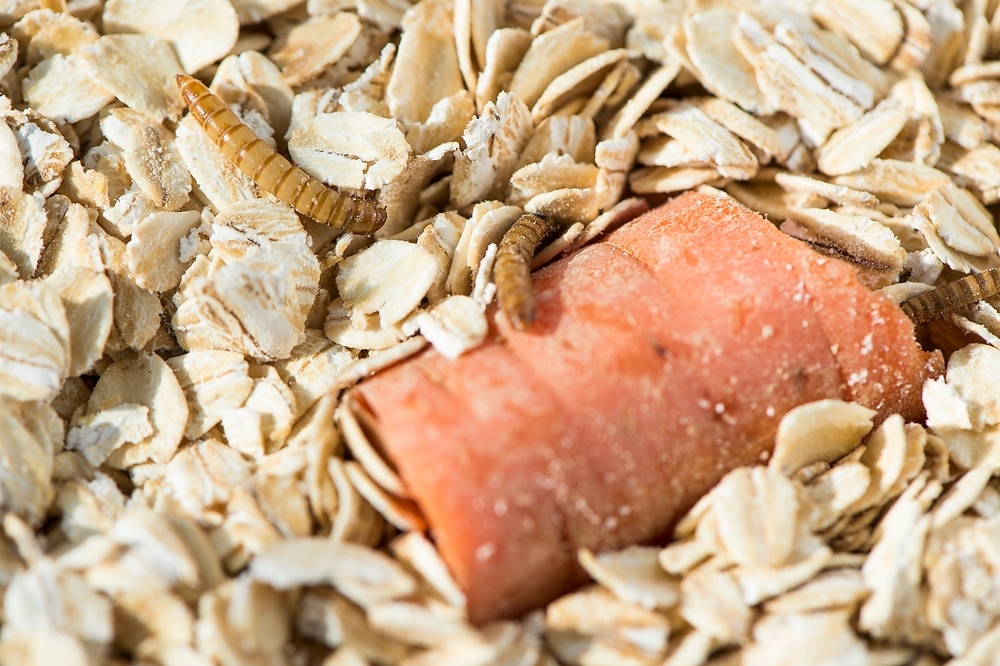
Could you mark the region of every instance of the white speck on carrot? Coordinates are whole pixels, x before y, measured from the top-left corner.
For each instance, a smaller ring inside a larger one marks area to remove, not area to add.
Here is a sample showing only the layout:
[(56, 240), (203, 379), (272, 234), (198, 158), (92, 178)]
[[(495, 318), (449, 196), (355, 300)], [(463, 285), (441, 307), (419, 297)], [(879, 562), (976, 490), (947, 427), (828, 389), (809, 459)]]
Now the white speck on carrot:
[(861, 348), (860, 353), (863, 355), (868, 355), (872, 351), (874, 347), (873, 343), (872, 334), (868, 333), (863, 339)]
[(483, 544), (476, 549), (475, 556), (478, 561), (485, 561), (491, 558), (496, 553), (497, 547), (494, 542), (488, 542)]

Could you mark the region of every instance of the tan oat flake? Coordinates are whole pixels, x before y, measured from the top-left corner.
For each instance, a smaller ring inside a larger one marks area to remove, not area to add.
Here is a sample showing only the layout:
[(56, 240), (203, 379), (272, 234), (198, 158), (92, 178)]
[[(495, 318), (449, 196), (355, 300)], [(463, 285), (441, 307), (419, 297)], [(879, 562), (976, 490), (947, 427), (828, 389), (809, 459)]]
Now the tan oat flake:
[(0, 394), (22, 401), (51, 399), (55, 396), (63, 379), (68, 373), (70, 361), (70, 330), (64, 307), (55, 285), (50, 282), (27, 283), (18, 281), (0, 286), (0, 374)]
[(113, 294), (111, 282), (105, 274), (83, 266), (63, 267), (48, 279), (59, 291), (69, 326), (69, 350), (70, 354), (69, 375), (76, 376), (88, 371), (101, 357), (112, 326), (113, 316)]
[(297, 4), (301, 4), (301, 0), (231, 0), (232, 4), (236, 9), (241, 25), (255, 24), (276, 15), (293, 7)]
[(140, 287), (155, 292), (165, 292), (179, 285), (182, 276), (193, 258), (182, 259), (182, 242), (202, 223), (202, 215), (196, 211), (181, 211), (177, 212), (155, 212), (146, 217), (134, 227), (132, 236), (126, 246), (129, 268)]
[(170, 131), (156, 123), (152, 123), (142, 113), (128, 109), (115, 109), (102, 122), (102, 131), (123, 150), (125, 167), (134, 184), (156, 206), (171, 211), (179, 210), (187, 201), (191, 186), (190, 175), (174, 143), (174, 136)]
[[(418, 245), (395, 240), (381, 240), (371, 247), (344, 261), (338, 266), (337, 285), (346, 306), (363, 314), (378, 313), (383, 326), (388, 326), (399, 322), (417, 306), (426, 294), (434, 278), (436, 267), (430, 255)], [(372, 280), (375, 275), (380, 276), (379, 280)]]
[(289, 151), (296, 163), (312, 175), (332, 186), (371, 189), (380, 189), (402, 172), (408, 161), (410, 150), (406, 140), (394, 121), (363, 112), (320, 113), (304, 126), (295, 130), (288, 143)]
[(781, 421), (776, 438), (775, 451), (768, 465), (791, 474), (814, 461), (832, 461), (851, 451), (871, 429), (874, 412), (860, 405), (834, 400), (824, 400), (807, 404), (790, 411)]
[(236, 42), (239, 28), (236, 13), (231, 3), (225, 0), (185, 0), (164, 5), (154, 0), (109, 0), (105, 6), (102, 17), (104, 30), (108, 33), (139, 33), (148, 34), (171, 42), (185, 72), (192, 74), (227, 55)]
[(527, 105), (533, 107), (550, 83), (558, 76), (587, 59), (608, 50), (608, 41), (589, 31), (583, 18), (577, 17), (537, 37), (532, 43), (514, 74), (510, 84), (509, 90)]
[(52, 480), (53, 458), (56, 442), (44, 426), (50, 408), (37, 406), (41, 403), (20, 402), (3, 397), (0, 400), (0, 426), (5, 434), (5, 446), (0, 449), (0, 487), (4, 491), (0, 505), (6, 511), (13, 511), (33, 524), (37, 524), (42, 518), (54, 495)]
[(183, 71), (169, 43), (156, 38), (142, 35), (123, 34), (103, 36), (95, 43), (85, 47), (80, 51), (89, 77), (100, 86), (113, 94), (127, 106), (156, 118), (167, 117), (176, 121), (180, 116), (183, 105), (173, 77)]
[(175, 329), (187, 349), (216, 349), (237, 350), (264, 358), (285, 358), (297, 343), (314, 300), (319, 276), (318, 261), (308, 246), (308, 240), (296, 215), (288, 206), (260, 200), (252, 200), (233, 206), (217, 217), (213, 225), (213, 251), (220, 260), (210, 267), (196, 260), (188, 270), (190, 281), (186, 277), (175, 297), (177, 308), (174, 318)]
[(495, 103), (488, 103), (479, 117), (473, 119), (466, 128), (463, 137), (467, 146), (456, 158), (451, 189), (451, 203), (460, 208), (484, 199), (501, 198), (506, 193), (507, 183), (514, 171), (521, 151), (529, 140), (532, 128), (530, 113), (525, 103), (513, 93), (501, 92)]
[(63, 55), (55, 54), (35, 66), (24, 80), (22, 90), (27, 101), (38, 111), (55, 120), (63, 122), (74, 122), (91, 117), (108, 104), (114, 100), (114, 95), (89, 75), (87, 66), (82, 55), (78, 54)]
[[(392, 116), (406, 126), (412, 123), (425, 121), (437, 101), (465, 89), (455, 44), (453, 7), (451, 3), (440, 0), (426, 0), (412, 6), (404, 15), (402, 22), (403, 32), (400, 40), (396, 65), (389, 80), (385, 93), (387, 103)], [(425, 67), (426, 62), (434, 62), (434, 67)]]
[(687, 55), (696, 69), (699, 80), (710, 91), (752, 113), (768, 114), (770, 108), (757, 84), (752, 67), (733, 45), (732, 34), (736, 25), (736, 11), (721, 9), (690, 13), (684, 18), (683, 27)]
[(876, 0), (872, 2), (860, 2), (856, 0), (822, 0), (813, 7), (813, 16), (825, 27), (847, 37), (867, 56), (877, 64), (884, 64), (896, 51), (903, 38), (903, 25), (902, 18), (890, 0)]
[(344, 55), (361, 33), (361, 25), (357, 15), (342, 12), (334, 15), (316, 17), (294, 28), (272, 48), (271, 57), (282, 69), (282, 79), (287, 85), (296, 86), (316, 77)]
[[(180, 442), (188, 419), (188, 408), (182, 391), (172, 371), (158, 356), (139, 353), (115, 362), (106, 369), (88, 402), (87, 407), (72, 424), (77, 433), (67, 435), (68, 446), (84, 453), (94, 444), (89, 435), (96, 420), (100, 420), (105, 410), (124, 409), (122, 405), (135, 405), (128, 408), (133, 414), (147, 410), (150, 428), (147, 434), (136, 441), (119, 441), (108, 451), (102, 451), (104, 457), (111, 455), (110, 465), (120, 467), (150, 460), (161, 463), (170, 460)], [(141, 384), (134, 381), (138, 377), (142, 377)]]

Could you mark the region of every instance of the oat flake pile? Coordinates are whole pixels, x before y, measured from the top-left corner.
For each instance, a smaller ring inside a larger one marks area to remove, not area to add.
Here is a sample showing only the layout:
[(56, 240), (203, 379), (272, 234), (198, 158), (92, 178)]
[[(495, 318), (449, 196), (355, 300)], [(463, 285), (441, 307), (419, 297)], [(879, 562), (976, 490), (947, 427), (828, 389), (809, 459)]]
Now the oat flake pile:
[[(0, 663), (36, 665), (555, 665), (990, 664), (1000, 649), (1000, 410), (1000, 301), (983, 302), (950, 317), (973, 343), (952, 353), (945, 377), (924, 386), (925, 425), (890, 418), (873, 431), (870, 410), (833, 400), (803, 406), (784, 418), (770, 462), (730, 473), (679, 525), (673, 546), (578, 556), (596, 583), (524, 618), (475, 628), (465, 622), (464, 599), (425, 534), (421, 515), (340, 394), (341, 390), (427, 346), (454, 357), (483, 341), (497, 241), (523, 211), (555, 218), (563, 232), (535, 258), (539, 266), (644, 210), (643, 198), (696, 188), (744, 202), (798, 238), (856, 263), (867, 284), (897, 300), (1000, 262), (994, 215), (1000, 196), (1000, 10), (995, 0), (423, 0), (0, 0), (0, 432), (0, 583), (3, 593)], [(268, 197), (222, 156), (184, 109), (173, 79), (181, 72), (204, 80), (262, 138), (326, 184), (358, 193), (377, 189), (389, 221), (374, 237), (339, 236)]]

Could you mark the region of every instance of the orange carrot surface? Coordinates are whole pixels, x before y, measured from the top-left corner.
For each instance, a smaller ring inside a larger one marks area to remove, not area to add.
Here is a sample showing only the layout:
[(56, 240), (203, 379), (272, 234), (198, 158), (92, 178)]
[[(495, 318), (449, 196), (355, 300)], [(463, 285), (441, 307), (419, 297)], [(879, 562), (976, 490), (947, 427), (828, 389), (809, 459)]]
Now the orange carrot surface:
[(431, 351), (364, 382), (355, 391), (372, 416), (378, 438), (428, 520), (443, 557), (468, 596), (470, 617), (476, 622), (519, 613), (550, 600), (583, 579), (575, 557), (582, 546), (598, 551), (664, 537), (683, 514), (731, 468), (763, 460), (771, 449), (778, 422), (792, 407), (822, 398), (854, 400), (879, 411), (879, 420), (894, 412), (919, 420), (923, 381), (942, 372), (941, 356), (920, 351), (910, 321), (895, 304), (863, 287), (848, 264), (820, 255), (732, 200), (688, 193), (628, 224), (601, 241), (543, 269), (533, 277), (538, 317), (529, 332), (515, 331), (498, 312), (491, 313), (491, 334), (486, 344), (452, 362)]

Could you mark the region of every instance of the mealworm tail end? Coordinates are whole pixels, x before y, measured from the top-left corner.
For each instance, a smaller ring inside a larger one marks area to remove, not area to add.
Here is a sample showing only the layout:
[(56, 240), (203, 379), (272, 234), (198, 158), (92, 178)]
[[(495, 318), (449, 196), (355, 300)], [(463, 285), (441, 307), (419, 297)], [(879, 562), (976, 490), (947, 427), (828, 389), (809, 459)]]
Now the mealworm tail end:
[(369, 199), (364, 200), (370, 203), (371, 211), (369, 215), (364, 215), (361, 220), (352, 227), (352, 231), (357, 234), (366, 235), (373, 233), (381, 229), (387, 220), (387, 211), (385, 207)]
[(509, 313), (505, 312), (512, 326), (517, 330), (521, 332), (528, 331), (535, 322), (536, 314), (533, 300), (530, 304), (524, 304), (518, 309)]

